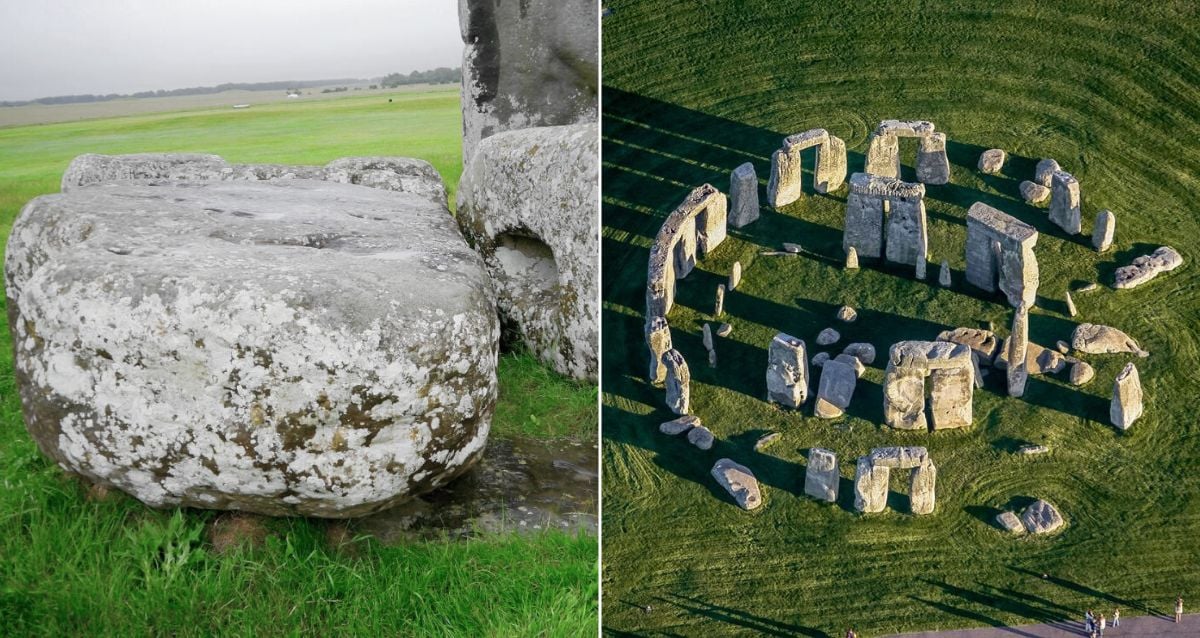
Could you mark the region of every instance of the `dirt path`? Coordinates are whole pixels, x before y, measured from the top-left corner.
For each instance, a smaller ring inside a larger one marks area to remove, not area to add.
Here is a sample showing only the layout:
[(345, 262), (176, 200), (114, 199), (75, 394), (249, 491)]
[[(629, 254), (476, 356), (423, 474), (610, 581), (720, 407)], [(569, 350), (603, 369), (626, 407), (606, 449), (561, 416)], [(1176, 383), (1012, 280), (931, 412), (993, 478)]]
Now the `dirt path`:
[[(912, 638), (1061, 638), (1086, 636), (1081, 619), (1071, 619), (1048, 624), (941, 631), (930, 631), (895, 635), (895, 637)], [(1159, 615), (1139, 616), (1122, 619), (1120, 627), (1114, 628), (1110, 627), (1105, 630), (1105, 638), (1154, 637), (1200, 637), (1200, 613), (1183, 616), (1183, 622), (1175, 624), (1173, 618)]]

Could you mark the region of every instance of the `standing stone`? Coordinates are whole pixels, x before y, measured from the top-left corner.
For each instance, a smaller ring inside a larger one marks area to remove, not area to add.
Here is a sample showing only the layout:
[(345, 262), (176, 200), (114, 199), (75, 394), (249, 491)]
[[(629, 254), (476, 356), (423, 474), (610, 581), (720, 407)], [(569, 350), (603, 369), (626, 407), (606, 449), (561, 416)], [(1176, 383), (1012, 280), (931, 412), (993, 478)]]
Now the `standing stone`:
[(1017, 397), (1023, 396), (1028, 376), (1028, 370), (1026, 360), (1026, 353), (1028, 346), (1028, 310), (1026, 305), (1022, 302), (1014, 312), (1011, 334), (1008, 340), (1008, 349), (1007, 356), (1008, 360), (1007, 377), (1008, 392), (1010, 396)]
[(981, 172), (991, 175), (999, 174), (1006, 159), (1006, 152), (1001, 149), (990, 149), (983, 152), (978, 161), (978, 168)]
[(1034, 227), (981, 202), (975, 202), (968, 211), (966, 253), (966, 281), (970, 284), (988, 291), (995, 291), (997, 287), (1005, 294), (1010, 304), (1015, 308), (1023, 301), (1029, 306), (1034, 305), (1040, 280), (1037, 260), (1033, 250), (1039, 237)]
[(1077, 309), (1075, 305), (1071, 296), (1070, 291), (1065, 292), (1065, 299), (1068, 311), (1070, 317), (1074, 317), (1078, 314)]
[(702, 450), (708, 450), (712, 448), (715, 438), (712, 432), (707, 428), (702, 425), (697, 425), (687, 432), (687, 439), (689, 443)]
[(1081, 232), (1080, 192), (1078, 180), (1070, 174), (1060, 170), (1052, 174), (1051, 191), (1051, 199), (1049, 215), (1049, 219), (1071, 235), (1075, 235)]
[(673, 347), (671, 333), (666, 317), (656, 316), (650, 318), (645, 325), (645, 338), (649, 353), (649, 365), (648, 380), (655, 385), (663, 383), (666, 378), (666, 367), (663, 361), (663, 355)]
[(739, 261), (734, 261), (728, 281), (727, 290), (732, 291), (740, 284), (742, 273), (742, 267)]
[(1050, 187), (1052, 182), (1052, 174), (1060, 170), (1059, 164), (1054, 159), (1043, 159), (1036, 164), (1034, 182), (1045, 187)]
[(943, 287), (949, 287), (952, 285), (950, 268), (947, 260), (942, 260), (941, 267), (939, 274), (939, 284)]
[(713, 318), (720, 318), (724, 313), (724, 303), (726, 288), (725, 284), (720, 284), (717, 289), (714, 307)]
[(936, 502), (936, 486), (937, 468), (932, 462), (927, 460), (913, 470), (910, 477), (910, 505), (913, 515), (924, 515), (934, 513)]
[(759, 507), (762, 502), (759, 485), (751, 470), (727, 458), (722, 458), (715, 463), (710, 474), (715, 478), (719, 485), (731, 495), (739, 506), (748, 511)]
[(970, 359), (971, 366), (931, 369), (929, 377), (930, 393), (928, 410), (935, 430), (969, 427), (973, 420), (973, 390), (975, 386), (976, 362), (973, 354)]
[(678, 415), (685, 415), (690, 413), (690, 372), (686, 361), (681, 353), (672, 348), (663, 355), (663, 362), (666, 369), (665, 393), (667, 407)]
[(773, 152), (771, 160), (771, 171), (768, 182), (767, 191), (768, 205), (778, 208), (794, 202), (802, 197), (802, 179), (801, 156), (797, 153), (792, 153), (782, 148)]
[(805, 344), (802, 340), (779, 332), (773, 339), (768, 350), (768, 365), (766, 373), (768, 400), (792, 408), (797, 408), (803, 404), (807, 398), (809, 372)]
[(838, 497), (840, 482), (840, 470), (836, 454), (830, 450), (822, 448), (811, 448), (808, 455), (808, 463), (805, 475), (805, 494), (827, 502), (836, 502)]
[(927, 262), (925, 258), (921, 256), (915, 264), (915, 278), (919, 281), (925, 281), (927, 274), (926, 270), (927, 268)]
[(822, 194), (832, 192), (840, 188), (844, 184), (847, 173), (847, 154), (845, 141), (833, 135), (829, 135), (828, 142), (817, 147), (817, 165), (814, 173), (815, 191)]
[(1021, 182), (1019, 186), (1019, 191), (1024, 201), (1029, 204), (1033, 205), (1042, 204), (1051, 196), (1051, 189), (1035, 182), (1026, 180)]
[(731, 173), (728, 224), (736, 228), (741, 228), (757, 220), (760, 215), (758, 180), (753, 164), (748, 162), (739, 166)]
[(815, 416), (822, 418), (836, 418), (842, 416), (850, 403), (856, 385), (857, 375), (855, 368), (848, 364), (835, 358), (824, 363), (820, 378), (817, 400), (814, 409)]
[(917, 180), (923, 184), (940, 185), (948, 183), (950, 176), (950, 167), (946, 151), (946, 137), (944, 133), (936, 132), (919, 138), (916, 168)]
[(852, 246), (846, 250), (845, 270), (855, 270), (859, 269), (859, 262), (856, 248)]
[(702, 344), (707, 351), (713, 351), (713, 342), (710, 324), (706, 323), (702, 327)]
[(1157, 249), (1150, 254), (1137, 257), (1129, 265), (1118, 268), (1115, 272), (1114, 287), (1118, 289), (1132, 288), (1147, 282), (1154, 278), (1160, 273), (1171, 271), (1183, 264), (1182, 256), (1174, 249), (1170, 247), (1164, 246)]
[(1138, 372), (1134, 364), (1130, 361), (1117, 376), (1114, 383), (1113, 397), (1110, 407), (1110, 418), (1113, 424), (1123, 431), (1128, 429), (1136, 420), (1142, 416), (1144, 410), (1143, 399), (1143, 393)]
[(1107, 209), (1100, 211), (1096, 218), (1092, 235), (1092, 242), (1094, 249), (1098, 252), (1104, 252), (1110, 249), (1114, 239), (1115, 227), (1115, 214), (1110, 210)]
[(856, 510), (863, 513), (874, 513), (883, 511), (886, 506), (890, 472), (888, 467), (876, 465), (868, 454), (857, 459), (854, 483), (855, 499), (854, 505)]

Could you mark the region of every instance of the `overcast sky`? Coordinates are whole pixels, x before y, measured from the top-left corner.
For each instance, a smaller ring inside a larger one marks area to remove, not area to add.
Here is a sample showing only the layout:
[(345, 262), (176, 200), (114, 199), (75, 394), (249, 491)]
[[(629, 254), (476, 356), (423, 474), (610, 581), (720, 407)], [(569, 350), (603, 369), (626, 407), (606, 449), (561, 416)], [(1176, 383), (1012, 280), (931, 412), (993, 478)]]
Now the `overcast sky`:
[(19, 100), (61, 95), (119, 93), (243, 82), (377, 77), (388, 73), (460, 66), (462, 45), (458, 30), (457, 0), (0, 0), (0, 100)]

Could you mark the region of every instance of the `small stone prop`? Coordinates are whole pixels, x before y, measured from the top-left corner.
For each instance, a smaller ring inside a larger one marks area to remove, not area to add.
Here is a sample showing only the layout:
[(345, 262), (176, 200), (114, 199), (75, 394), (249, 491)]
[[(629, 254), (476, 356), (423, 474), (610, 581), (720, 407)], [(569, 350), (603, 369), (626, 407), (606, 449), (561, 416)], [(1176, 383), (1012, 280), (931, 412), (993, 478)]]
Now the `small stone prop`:
[(829, 352), (819, 352), (812, 357), (811, 363), (813, 367), (821, 367), (831, 358)]
[(726, 337), (732, 332), (733, 328), (731, 324), (727, 323), (723, 323), (717, 328), (716, 332), (717, 336), (722, 337)]
[(1060, 170), (1060, 165), (1053, 159), (1043, 159), (1035, 166), (1035, 173), (1034, 182), (1045, 187), (1051, 187), (1053, 173)]
[(874, 361), (876, 357), (876, 351), (873, 344), (857, 342), (849, 344), (844, 348), (843, 353), (848, 354), (855, 357), (865, 365), (871, 365)]
[(1003, 530), (1013, 534), (1020, 534), (1025, 532), (1025, 529), (1019, 518), (1013, 513), (1009, 511), (1005, 511), (996, 516), (996, 524)]
[(791, 243), (784, 242), (782, 245), (785, 252), (793, 254), (798, 254), (802, 252), (802, 248), (799, 244)]
[(855, 270), (859, 269), (859, 263), (857, 251), (855, 247), (851, 246), (846, 251), (845, 269), (850, 270)]
[(754, 448), (756, 452), (763, 452), (781, 438), (782, 434), (778, 432), (773, 432), (760, 437), (756, 442)]
[(1006, 159), (1006, 153), (1003, 149), (993, 149), (985, 150), (980, 156), (978, 163), (978, 169), (985, 174), (993, 175), (999, 174)]
[(727, 458), (722, 458), (715, 463), (710, 474), (716, 479), (717, 483), (733, 497), (738, 506), (748, 511), (755, 509), (763, 503), (758, 482), (752, 472), (747, 468)]
[(1051, 197), (1051, 189), (1040, 184), (1030, 181), (1022, 181), (1019, 186), (1019, 191), (1022, 198), (1027, 204), (1036, 205), (1044, 203)]
[(1073, 317), (1077, 316), (1078, 312), (1071, 295), (1069, 290), (1065, 294), (1065, 300), (1069, 316)]
[(702, 450), (708, 450), (712, 448), (715, 438), (712, 432), (702, 425), (697, 425), (687, 432), (687, 439), (689, 443)]
[(854, 322), (857, 318), (857, 311), (853, 308), (849, 306), (842, 306), (837, 312), (836, 318), (843, 322), (849, 323)]

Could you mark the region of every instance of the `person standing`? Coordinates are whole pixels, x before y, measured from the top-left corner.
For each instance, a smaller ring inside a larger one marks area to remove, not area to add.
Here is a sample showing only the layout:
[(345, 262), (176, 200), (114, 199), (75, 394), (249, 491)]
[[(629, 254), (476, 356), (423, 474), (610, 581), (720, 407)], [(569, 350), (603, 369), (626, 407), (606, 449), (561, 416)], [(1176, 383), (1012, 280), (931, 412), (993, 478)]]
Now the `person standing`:
[(1120, 613), (1119, 608), (1115, 608), (1113, 613), (1112, 626), (1114, 628), (1119, 627)]
[(1183, 612), (1183, 600), (1181, 595), (1179, 595), (1176, 600), (1175, 609), (1175, 622), (1180, 623), (1182, 618)]
[(1103, 638), (1105, 627), (1106, 629), (1106, 619), (1105, 615), (1101, 614), (1099, 618), (1098, 625), (1099, 634), (1100, 638)]
[(1088, 609), (1085, 614), (1085, 631), (1090, 635), (1094, 628), (1094, 616), (1092, 610)]

